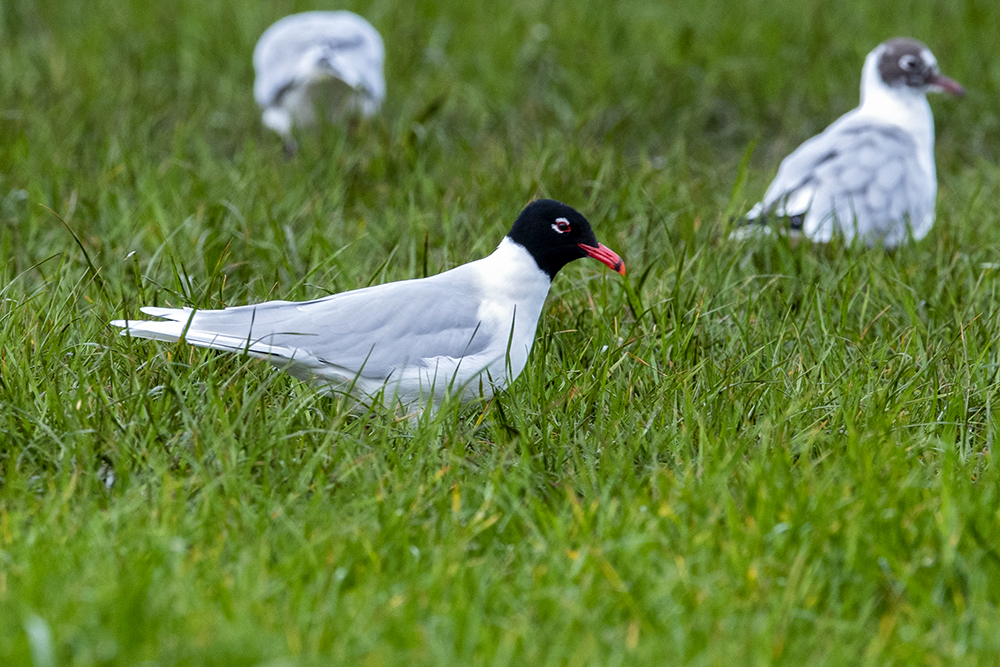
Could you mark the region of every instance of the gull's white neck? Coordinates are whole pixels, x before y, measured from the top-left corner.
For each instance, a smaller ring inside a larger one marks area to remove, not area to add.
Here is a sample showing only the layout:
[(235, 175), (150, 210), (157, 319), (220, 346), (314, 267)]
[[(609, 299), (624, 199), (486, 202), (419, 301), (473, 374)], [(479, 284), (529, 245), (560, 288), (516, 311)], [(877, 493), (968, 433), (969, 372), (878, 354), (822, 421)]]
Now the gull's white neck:
[(884, 83), (878, 71), (878, 62), (884, 49), (879, 48), (868, 55), (862, 71), (861, 94), (861, 103), (855, 112), (857, 116), (898, 126), (911, 135), (917, 144), (919, 158), (922, 166), (932, 178), (936, 178), (933, 155), (934, 145), (934, 131), (933, 116), (924, 91), (904, 87), (891, 87)]
[(474, 263), (478, 264), (484, 279), (499, 289), (503, 286), (505, 291), (522, 289), (535, 295), (540, 291), (547, 293), (551, 281), (546, 273), (542, 271), (526, 248), (505, 236), (493, 253)]
[(487, 257), (467, 265), (474, 268), (476, 275), (475, 279), (483, 299), (479, 311), (479, 316), (488, 330), (508, 331), (517, 314), (513, 340), (523, 346), (524, 357), (517, 360), (522, 364), (534, 339), (535, 329), (551, 284), (549, 276), (541, 270), (527, 249), (505, 237), (494, 252)]
[(480, 304), (476, 314), (482, 329), (494, 338), (494, 342), (479, 360), (466, 360), (466, 364), (484, 363), (494, 382), (502, 379), (500, 386), (514, 380), (524, 368), (534, 340), (537, 325), (551, 282), (548, 275), (540, 269), (531, 254), (522, 246), (505, 237), (491, 255), (456, 268), (438, 276), (460, 275), (459, 283), (479, 294)]

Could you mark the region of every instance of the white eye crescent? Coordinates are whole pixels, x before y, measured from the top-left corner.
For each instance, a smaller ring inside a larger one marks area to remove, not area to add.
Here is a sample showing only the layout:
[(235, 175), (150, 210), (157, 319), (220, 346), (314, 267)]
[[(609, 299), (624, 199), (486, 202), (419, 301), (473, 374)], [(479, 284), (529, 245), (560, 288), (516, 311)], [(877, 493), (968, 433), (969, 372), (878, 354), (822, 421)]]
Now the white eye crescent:
[(911, 71), (917, 68), (919, 64), (919, 60), (917, 57), (910, 54), (906, 54), (900, 58), (899, 63), (900, 67), (905, 71)]
[(553, 230), (560, 234), (565, 233), (571, 231), (571, 226), (569, 222), (566, 218), (557, 218), (555, 222), (551, 225)]

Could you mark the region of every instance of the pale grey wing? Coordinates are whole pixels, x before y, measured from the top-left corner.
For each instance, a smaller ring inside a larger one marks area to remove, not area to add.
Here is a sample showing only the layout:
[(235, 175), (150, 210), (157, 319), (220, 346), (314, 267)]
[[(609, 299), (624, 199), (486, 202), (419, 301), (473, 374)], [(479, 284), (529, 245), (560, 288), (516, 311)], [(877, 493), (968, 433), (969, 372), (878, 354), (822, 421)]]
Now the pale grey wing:
[(932, 185), (921, 171), (917, 159), (917, 148), (913, 139), (901, 129), (889, 125), (860, 122), (844, 122), (831, 127), (824, 133), (808, 141), (786, 158), (759, 208), (763, 213), (772, 212), (802, 226), (806, 234), (826, 241), (835, 221), (849, 237), (856, 231), (868, 237), (886, 237), (896, 233), (911, 219), (923, 215)]
[(934, 196), (934, 187), (920, 167), (917, 157), (917, 146), (912, 137), (901, 129), (885, 125), (868, 124), (845, 128), (838, 134), (844, 148), (836, 155), (818, 165), (814, 171), (818, 183), (813, 203), (807, 215), (806, 233), (834, 221), (849, 239), (857, 234), (871, 242), (882, 239), (893, 246), (905, 239), (907, 226), (922, 221)]
[(168, 322), (115, 322), (119, 326), (126, 326), (132, 335), (171, 340), (179, 340), (181, 332), (187, 342), (208, 347), (248, 352), (283, 365), (289, 361), (321, 371), (324, 367), (348, 379), (358, 375), (376, 379), (387, 379), (392, 372), (407, 366), (422, 365), (432, 367), (442, 357), (457, 359), (486, 351), (496, 333), (480, 329), (478, 315), (480, 300), (474, 290), (458, 286), (444, 274), (427, 279), (397, 282), (334, 295), (309, 302), (277, 301), (218, 310), (194, 311), (187, 309), (144, 308), (143, 312), (172, 320)]
[(380, 102), (384, 95), (385, 86), (382, 71), (384, 59), (384, 44), (377, 30), (362, 17), (347, 11), (330, 12), (316, 11), (287, 16), (269, 27), (260, 38), (254, 50), (253, 61), (256, 74), (254, 89), (255, 100), (262, 107), (276, 104), (287, 90), (301, 82), (303, 58), (308, 56), (317, 58), (324, 57), (346, 71), (347, 84), (363, 87)]
[(759, 202), (746, 214), (744, 221), (748, 227), (768, 223), (769, 217), (788, 218), (792, 229), (801, 231), (805, 213), (811, 206), (817, 189), (820, 184), (816, 177), (815, 171), (817, 167), (838, 156), (844, 148), (837, 145), (838, 138), (836, 133), (837, 123), (824, 132), (809, 139), (800, 145), (781, 162), (777, 174), (769, 186), (763, 199)]

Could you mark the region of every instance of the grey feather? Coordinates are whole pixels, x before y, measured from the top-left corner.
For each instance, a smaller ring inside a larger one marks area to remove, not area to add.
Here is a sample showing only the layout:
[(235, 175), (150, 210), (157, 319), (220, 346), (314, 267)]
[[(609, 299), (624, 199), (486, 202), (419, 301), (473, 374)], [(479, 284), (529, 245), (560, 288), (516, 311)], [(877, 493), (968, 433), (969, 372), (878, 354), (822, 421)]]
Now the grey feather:
[(805, 215), (805, 234), (827, 241), (834, 226), (849, 240), (857, 233), (870, 243), (880, 240), (888, 246), (895, 246), (906, 238), (908, 226), (913, 225), (915, 235), (933, 220), (936, 185), (933, 176), (923, 173), (917, 159), (917, 147), (912, 137), (899, 127), (847, 117), (821, 134), (807, 141), (783, 161), (760, 206), (754, 209), (750, 217), (772, 214), (781, 217)]
[(382, 71), (384, 56), (384, 46), (380, 35), (368, 22), (358, 15), (346, 11), (328, 12), (316, 11), (287, 16), (272, 25), (261, 37), (255, 49), (253, 58), (257, 76), (254, 87), (254, 97), (261, 107), (275, 105), (291, 86), (306, 82), (299, 81), (302, 56), (312, 50), (319, 49), (322, 53), (351, 63), (348, 85), (364, 90), (380, 104), (385, 94), (385, 85)]
[[(490, 334), (480, 329), (477, 314), (479, 295), (471, 290), (456, 290), (454, 282), (463, 267), (419, 281), (403, 281), (347, 292), (307, 302), (274, 301), (217, 310), (142, 308), (143, 313), (171, 320), (167, 322), (114, 321), (132, 335), (174, 341), (184, 338), (188, 343), (212, 348), (246, 352), (285, 368), (301, 379), (338, 378), (348, 383), (358, 377), (386, 380), (397, 369), (420, 364), (431, 369), (440, 358), (460, 359), (482, 353), (491, 342)], [(380, 305), (372, 308), (373, 300)]]

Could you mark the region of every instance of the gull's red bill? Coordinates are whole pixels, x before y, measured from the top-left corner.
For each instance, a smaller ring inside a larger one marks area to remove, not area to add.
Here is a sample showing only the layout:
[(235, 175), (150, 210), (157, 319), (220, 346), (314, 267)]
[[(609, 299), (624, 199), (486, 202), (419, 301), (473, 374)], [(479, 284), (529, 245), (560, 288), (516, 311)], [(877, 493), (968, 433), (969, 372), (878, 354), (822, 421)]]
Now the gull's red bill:
[(619, 255), (602, 244), (598, 244), (597, 248), (580, 243), (578, 246), (590, 257), (596, 259), (608, 266), (608, 267), (624, 276), (626, 271), (624, 264)]
[(966, 92), (964, 88), (956, 81), (950, 78), (940, 74), (936, 74), (929, 82), (931, 86), (934, 86), (939, 88), (946, 92), (959, 97), (965, 96)]

